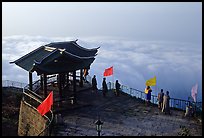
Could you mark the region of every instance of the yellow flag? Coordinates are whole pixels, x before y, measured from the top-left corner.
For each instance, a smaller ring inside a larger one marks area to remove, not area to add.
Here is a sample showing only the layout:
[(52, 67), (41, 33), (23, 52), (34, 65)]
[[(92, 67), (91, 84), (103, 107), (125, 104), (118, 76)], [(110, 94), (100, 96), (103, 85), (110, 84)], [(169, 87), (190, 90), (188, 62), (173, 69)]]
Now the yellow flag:
[(146, 81), (146, 86), (152, 86), (156, 85), (156, 75), (155, 77), (150, 79)]

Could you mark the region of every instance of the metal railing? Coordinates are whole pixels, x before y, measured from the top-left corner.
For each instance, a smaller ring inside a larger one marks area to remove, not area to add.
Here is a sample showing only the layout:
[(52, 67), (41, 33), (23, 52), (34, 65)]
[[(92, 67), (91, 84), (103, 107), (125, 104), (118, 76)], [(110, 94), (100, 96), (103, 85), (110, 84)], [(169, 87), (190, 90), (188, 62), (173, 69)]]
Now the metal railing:
[[(33, 90), (32, 92), (29, 88), (29, 84), (19, 82), (15, 81), (7, 80), (3, 80), (2, 83), (2, 87), (11, 87), (22, 88), (23, 96), (23, 98), (22, 99), (24, 103), (32, 108), (37, 111), (37, 109), (36, 108), (42, 103), (43, 99), (41, 96), (36, 93), (36, 91), (40, 89), (41, 85), (40, 87), (40, 80), (35, 81), (32, 85)], [(38, 135), (39, 136), (43, 134), (44, 136), (45, 134), (43, 133), (50, 134), (49, 129), (50, 126), (53, 120), (53, 113), (51, 109), (50, 112), (46, 113), (47, 114), (43, 116), (48, 120), (48, 125), (47, 123), (46, 128), (41, 131)], [(49, 83), (53, 81), (54, 80), (51, 80), (53, 76), (51, 76), (50, 78), (49, 76), (48, 83)]]
[(15, 81), (7, 80), (3, 80), (2, 83), (2, 87), (12, 87), (23, 88), (28, 84), (24, 83)]
[[(186, 106), (190, 106), (190, 105), (195, 107), (196, 112), (202, 112), (202, 102), (195, 102), (188, 100), (178, 99), (174, 98), (170, 98), (170, 107), (175, 109), (186, 110)], [(142, 91), (137, 89), (131, 88), (127, 86), (123, 85), (121, 85), (121, 91), (130, 95), (131, 96), (145, 101), (146, 97), (146, 94)], [(151, 103), (154, 104), (158, 104), (158, 100), (156, 95), (151, 95)], [(108, 82), (107, 85), (108, 85), (108, 89), (115, 89), (114, 83), (112, 82)]]
[[(40, 89), (41, 85), (40, 87), (40, 80), (36, 80), (38, 81), (33, 82), (32, 87), (33, 91), (35, 92)], [(25, 89), (29, 89), (29, 84), (28, 84), (23, 88)]]
[[(29, 85), (27, 85), (24, 89), (23, 96), (23, 100), (25, 104), (26, 102), (26, 104), (31, 106), (33, 109), (37, 111), (37, 107), (42, 103), (43, 99), (42, 97), (35, 92), (37, 90), (40, 88), (40, 80), (38, 80), (34, 82), (33, 85), (34, 91), (33, 91), (29, 90), (29, 86), (28, 88)], [(46, 128), (41, 131), (38, 135), (39, 136), (43, 134), (44, 135), (50, 135), (51, 131), (50, 133), (49, 130), (51, 124), (53, 120), (53, 115), (54, 117), (52, 110), (51, 110), (47, 113), (44, 116), (48, 121), (49, 122), (46, 127)]]
[[(35, 110), (37, 111), (37, 107), (42, 103), (43, 99), (38, 95), (34, 92), (29, 90), (30, 89), (24, 89), (26, 90), (22, 93), (24, 94), (23, 98), (23, 102), (34, 109)], [(46, 113), (47, 114), (43, 116), (48, 120), (48, 124), (46, 125), (45, 129), (44, 129), (37, 135), (39, 136), (43, 134), (44, 135), (50, 135), (49, 128), (53, 120), (53, 113), (51, 109), (50, 112)]]

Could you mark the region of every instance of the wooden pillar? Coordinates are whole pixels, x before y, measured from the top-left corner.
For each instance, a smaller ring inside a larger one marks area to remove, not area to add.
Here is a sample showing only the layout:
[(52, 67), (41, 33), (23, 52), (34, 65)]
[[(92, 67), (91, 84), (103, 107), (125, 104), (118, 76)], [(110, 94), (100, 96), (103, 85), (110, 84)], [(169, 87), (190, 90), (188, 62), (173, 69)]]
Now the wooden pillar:
[(83, 69), (80, 69), (80, 87), (83, 87)]
[(59, 73), (58, 77), (59, 75), (59, 82), (58, 87), (59, 85), (58, 89), (59, 87), (59, 95), (61, 100), (62, 96), (62, 74)]
[(73, 87), (74, 99), (76, 102), (76, 71), (73, 71)]
[(43, 89), (43, 74), (41, 74), (40, 77), (40, 87), (42, 91)]
[(67, 85), (69, 85), (69, 71), (67, 74)]
[(64, 90), (65, 84), (65, 75), (66, 74), (62, 73), (62, 86)]
[(64, 79), (65, 83), (64, 81), (65, 88), (67, 84), (67, 79), (66, 75), (68, 74), (64, 73)]
[(44, 78), (43, 82), (44, 80), (44, 96), (46, 99), (47, 95), (47, 74), (44, 73), (43, 80)]
[(29, 88), (32, 92), (33, 89), (32, 84), (32, 74), (33, 73), (29, 72)]

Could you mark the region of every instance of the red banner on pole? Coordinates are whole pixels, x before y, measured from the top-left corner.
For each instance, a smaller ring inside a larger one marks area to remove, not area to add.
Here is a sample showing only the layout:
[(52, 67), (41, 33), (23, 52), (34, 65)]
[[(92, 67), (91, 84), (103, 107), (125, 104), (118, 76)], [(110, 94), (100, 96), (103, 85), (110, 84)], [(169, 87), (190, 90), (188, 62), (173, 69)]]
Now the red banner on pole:
[(113, 66), (107, 69), (105, 69), (104, 74), (104, 76), (108, 76), (113, 75)]
[(47, 97), (37, 108), (38, 111), (42, 116), (46, 114), (47, 112), (51, 110), (51, 106), (53, 103), (53, 91), (51, 91), (49, 95)]

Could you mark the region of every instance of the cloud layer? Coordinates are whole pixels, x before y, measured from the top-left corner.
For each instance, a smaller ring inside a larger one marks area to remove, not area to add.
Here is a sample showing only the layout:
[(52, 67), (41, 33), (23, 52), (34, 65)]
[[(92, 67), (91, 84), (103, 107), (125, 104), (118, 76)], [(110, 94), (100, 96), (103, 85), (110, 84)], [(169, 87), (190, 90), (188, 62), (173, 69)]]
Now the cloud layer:
[[(153, 90), (162, 88), (166, 91), (170, 91), (170, 97), (186, 99), (190, 96), (192, 86), (198, 83), (198, 100), (202, 101), (202, 61), (202, 46), (197, 44), (176, 42), (154, 41), (133, 41), (117, 38), (94, 37), (90, 38), (82, 38), (78, 40), (78, 44), (87, 48), (94, 48), (100, 46), (100, 48), (95, 60), (91, 67), (90, 75), (96, 74), (99, 88), (101, 87), (104, 69), (113, 66), (114, 68), (114, 76), (107, 77), (107, 81), (110, 81), (118, 79), (121, 84), (141, 90), (145, 89), (145, 81), (155, 76), (157, 77), (157, 86), (152, 88)], [(52, 37), (54, 38), (38, 36), (10, 36), (6, 37), (3, 37), (2, 44), (2, 80), (11, 80), (28, 83), (28, 72), (13, 64), (9, 64), (9, 62), (13, 61), (32, 51), (40, 46), (51, 42), (75, 40), (75, 38), (67, 37)], [(35, 73), (34, 80), (38, 79), (38, 77)], [(153, 94), (158, 93), (154, 91)]]

